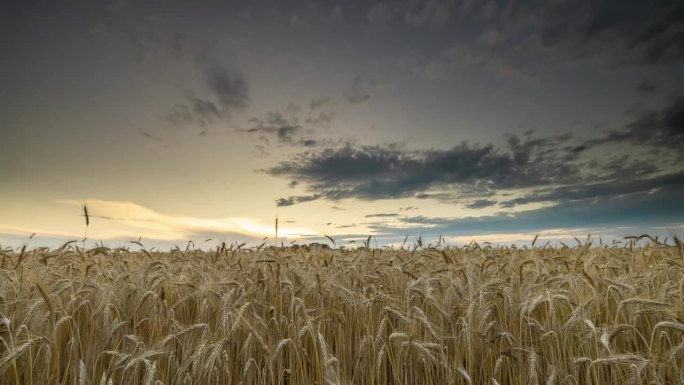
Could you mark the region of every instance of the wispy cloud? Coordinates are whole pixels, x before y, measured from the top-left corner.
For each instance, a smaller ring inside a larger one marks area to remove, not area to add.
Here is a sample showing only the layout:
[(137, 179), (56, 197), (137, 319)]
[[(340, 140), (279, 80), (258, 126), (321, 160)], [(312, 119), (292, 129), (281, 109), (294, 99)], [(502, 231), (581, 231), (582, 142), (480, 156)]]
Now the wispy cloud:
[(175, 124), (197, 123), (205, 126), (215, 121), (226, 120), (235, 112), (244, 110), (247, 106), (249, 99), (247, 82), (238, 71), (230, 71), (216, 61), (208, 64), (201, 63), (203, 85), (206, 93), (188, 92), (185, 102), (176, 104), (168, 116), (169, 120)]
[(300, 107), (292, 105), (283, 112), (275, 111), (268, 112), (264, 117), (260, 118), (254, 117), (248, 120), (252, 127), (238, 130), (241, 132), (256, 135), (259, 140), (267, 146), (273, 141), (278, 145), (313, 147), (318, 143), (312, 136), (312, 129), (305, 129), (301, 123), (298, 114)]
[(324, 138), (322, 134), (326, 130), (330, 128), (336, 116), (335, 105), (334, 101), (328, 97), (311, 100), (308, 104), (308, 108), (303, 108), (301, 104), (291, 103), (281, 109), (268, 112), (259, 117), (252, 117), (247, 120), (248, 127), (237, 129), (239, 133), (247, 134), (259, 142), (257, 147), (264, 150), (274, 147), (312, 148), (334, 144), (334, 140), (330, 138)]
[[(183, 240), (192, 239), (197, 237), (221, 235), (228, 237), (237, 235), (255, 238), (261, 238), (275, 235), (273, 224), (264, 224), (251, 218), (239, 217), (205, 218), (165, 215), (132, 202), (90, 199), (86, 201), (93, 220), (89, 232), (91, 237), (104, 239), (119, 238), (127, 236), (136, 238), (141, 235), (145, 237), (166, 240)], [(279, 236), (286, 238), (292, 238), (319, 235), (318, 233), (309, 229), (299, 227), (281, 226), (279, 230)], [(82, 205), (84, 201), (66, 200), (58, 201), (66, 205), (78, 206)], [(75, 237), (82, 236), (82, 234), (70, 234)]]
[(594, 239), (603, 236), (611, 240), (622, 238), (625, 235), (613, 233), (615, 230), (601, 230), (593, 228), (559, 228), (555, 229), (546, 229), (540, 233), (528, 232), (522, 232), (479, 234), (464, 235), (452, 237), (444, 237), (448, 243), (463, 244), (467, 244), (474, 241), (480, 243), (486, 242), (502, 244), (530, 244), (536, 236), (538, 247), (544, 242), (574, 242), (576, 238), (586, 242), (588, 235), (592, 235)]

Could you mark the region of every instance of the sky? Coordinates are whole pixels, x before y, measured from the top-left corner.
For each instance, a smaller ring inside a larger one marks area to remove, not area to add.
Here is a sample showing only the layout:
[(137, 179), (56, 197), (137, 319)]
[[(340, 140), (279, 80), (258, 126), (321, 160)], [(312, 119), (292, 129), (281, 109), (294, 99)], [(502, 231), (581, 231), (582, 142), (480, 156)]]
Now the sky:
[[(426, 244), (442, 237), (450, 244), (529, 241), (538, 232), (542, 240), (556, 241), (588, 236), (610, 240), (641, 233), (682, 237), (684, 226), (684, 4), (677, 1), (580, 0), (524, 1), (517, 0), (275, 1), (168, 0), (164, 1), (55, 1), (11, 0), (2, 3), (0, 24), (0, 246), (42, 245), (53, 247), (73, 238), (117, 247), (139, 239), (147, 246), (166, 248), (189, 241), (209, 247), (221, 242), (274, 242), (274, 221), (278, 217), (280, 242), (307, 243), (333, 237), (339, 245), (354, 246), (371, 235), (380, 245), (392, 245), (421, 238)], [(90, 225), (85, 227), (82, 205), (88, 206)]]

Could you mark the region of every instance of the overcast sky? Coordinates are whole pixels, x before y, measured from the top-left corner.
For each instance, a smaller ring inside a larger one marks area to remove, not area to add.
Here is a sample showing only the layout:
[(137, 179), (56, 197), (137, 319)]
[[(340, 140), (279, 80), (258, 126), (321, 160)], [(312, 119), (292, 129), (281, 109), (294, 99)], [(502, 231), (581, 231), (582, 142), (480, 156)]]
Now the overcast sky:
[(664, 235), (684, 233), (684, 7), (679, 1), (493, 1), (456, 0), (356, 1), (9, 1), (0, 10), (0, 245), (20, 246), (35, 231), (34, 244), (53, 244), (85, 235), (81, 204), (87, 204), (92, 216), (87, 238), (115, 245), (140, 237), (158, 248), (191, 240), (257, 241), (272, 234), (276, 216), (286, 241), (308, 242), (329, 234), (344, 244), (374, 235), (381, 244), (401, 243), (406, 235), (461, 243), (471, 239), (507, 242), (528, 239), (540, 231), (547, 240), (591, 234), (609, 239), (645, 232)]

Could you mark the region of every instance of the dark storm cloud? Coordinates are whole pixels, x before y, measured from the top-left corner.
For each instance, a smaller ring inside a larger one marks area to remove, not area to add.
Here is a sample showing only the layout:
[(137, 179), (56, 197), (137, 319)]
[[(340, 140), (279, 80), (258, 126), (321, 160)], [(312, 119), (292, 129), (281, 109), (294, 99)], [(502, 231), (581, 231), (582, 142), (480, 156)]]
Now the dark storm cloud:
[(612, 178), (608, 180), (595, 183), (584, 184), (543, 188), (539, 190), (522, 197), (507, 201), (501, 205), (504, 207), (512, 207), (516, 205), (535, 202), (564, 202), (564, 203), (598, 198), (607, 199), (611, 198), (616, 199), (626, 194), (643, 193), (651, 192), (660, 189), (669, 189), (684, 186), (684, 172), (681, 172), (653, 177), (635, 177), (631, 179), (626, 179)]
[[(681, 163), (675, 152), (682, 135), (682, 101), (678, 99), (654, 118), (640, 119), (617, 132), (611, 132), (600, 138), (582, 142), (581, 146), (568, 145), (569, 135), (553, 138), (533, 138), (530, 134), (523, 137), (508, 135), (504, 145), (473, 145), (464, 142), (448, 150), (431, 150), (411, 151), (397, 145), (383, 146), (342, 146), (304, 153), (265, 171), (273, 176), (300, 180), (313, 194), (333, 201), (349, 198), (369, 200), (408, 198), (429, 199), (458, 204), (474, 209), (496, 206), (507, 208), (530, 203), (547, 202), (558, 204), (672, 189), (683, 184), (684, 176), (681, 172)], [(619, 150), (590, 157), (585, 152), (589, 147), (610, 142)], [(617, 138), (641, 143), (641, 149), (652, 155), (632, 155)], [(513, 190), (522, 191), (516, 198), (494, 197), (499, 193)], [(661, 146), (665, 148), (665, 152), (652, 154)], [(650, 136), (645, 135), (645, 127), (651, 127)]]
[(491, 144), (481, 146), (462, 143), (449, 150), (410, 151), (394, 146), (364, 146), (354, 147), (348, 144), (338, 148), (329, 148), (317, 153), (305, 153), (265, 171), (273, 176), (286, 177), (303, 181), (315, 192), (333, 200), (353, 197), (364, 199), (402, 198), (420, 195), (432, 187), (445, 187), (466, 192), (470, 190), (487, 190), (536, 186), (570, 181), (577, 176), (578, 170), (560, 159), (556, 153), (549, 153), (546, 149), (553, 143), (549, 140), (535, 139), (523, 140), (511, 135), (505, 148), (500, 149)]
[(645, 112), (636, 120), (628, 125), (628, 135), (640, 137), (642, 138), (648, 136), (648, 140), (655, 144), (670, 147), (681, 147), (684, 139), (684, 95), (680, 95), (668, 106), (659, 112), (653, 110)]
[(587, 141), (576, 149), (576, 151), (582, 151), (586, 149), (600, 145), (613, 143), (627, 143), (638, 146), (649, 145), (673, 149), (680, 148), (684, 145), (684, 94), (682, 94), (672, 100), (669, 105), (658, 111), (650, 109), (642, 112), (638, 114), (637, 118), (625, 126), (622, 130), (609, 132), (605, 137)]

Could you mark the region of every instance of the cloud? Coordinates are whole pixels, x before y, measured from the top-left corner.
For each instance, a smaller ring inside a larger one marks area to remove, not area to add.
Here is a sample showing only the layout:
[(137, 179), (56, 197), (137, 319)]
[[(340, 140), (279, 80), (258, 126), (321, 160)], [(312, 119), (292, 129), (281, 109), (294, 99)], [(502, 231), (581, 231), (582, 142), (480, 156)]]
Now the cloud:
[[(542, 137), (506, 135), (504, 143), (472, 144), (463, 142), (449, 149), (410, 150), (401, 145), (355, 146), (348, 144), (300, 153), (291, 158), (263, 171), (272, 176), (297, 180), (315, 197), (335, 201), (346, 199), (370, 200), (411, 198), (436, 200), (470, 209), (479, 209), (498, 206), (505, 208), (534, 204), (555, 205), (571, 202), (592, 202), (597, 199), (653, 193), (660, 190), (671, 190), (684, 184), (677, 148), (681, 147), (683, 134), (682, 125), (684, 98), (678, 98), (659, 112), (652, 112), (640, 117), (620, 131), (612, 131), (592, 140), (572, 139), (571, 135), (547, 138)], [(587, 151), (592, 147), (610, 142), (614, 149), (609, 152)], [(625, 145), (642, 145), (639, 151), (627, 150)], [(282, 198), (284, 203), (297, 204), (297, 199)], [(661, 146), (668, 151), (653, 152)]]
[(592, 56), (599, 56), (612, 68), (623, 66), (650, 66), (684, 59), (683, 29), (684, 21), (684, 6), (677, 2), (669, 2), (599, 0), (579, 2), (569, 1), (547, 2), (509, 2), (505, 16), (520, 24), (530, 27), (535, 30), (544, 46), (561, 48), (570, 52), (577, 58)]
[[(452, 236), (473, 234), (537, 232), (555, 228), (611, 228), (618, 229), (623, 226), (632, 226), (641, 231), (655, 231), (657, 226), (675, 226), (682, 223), (684, 208), (680, 197), (684, 192), (684, 184), (665, 189), (655, 191), (617, 196), (604, 196), (589, 200), (580, 200), (511, 214), (507, 212), (477, 217), (444, 217), (440, 218), (420, 216), (397, 218), (400, 222), (412, 227), (424, 234), (448, 234)], [(396, 232), (395, 223), (390, 225), (379, 223), (370, 226), (375, 232)]]
[(409, 11), (405, 13), (405, 22), (410, 25), (417, 27), (427, 24), (430, 24), (441, 27), (447, 24), (450, 18), (455, 2), (454, 0), (426, 0), (420, 8), (413, 11)]
[(618, 178), (611, 178), (608, 180), (595, 183), (561, 186), (556, 186), (544, 188), (528, 194), (522, 197), (506, 201), (502, 203), (502, 207), (511, 207), (522, 204), (537, 202), (562, 202), (564, 203), (591, 199), (612, 197), (617, 198), (623, 195), (642, 193), (640, 194), (647, 194), (659, 189), (664, 189), (677, 188), (684, 185), (684, 172), (680, 172), (651, 177), (636, 175), (632, 179), (625, 175), (626, 179)]
[(432, 65), (455, 71), (481, 71), (496, 78), (512, 80), (531, 87), (537, 87), (542, 78), (548, 75), (549, 71), (548, 63), (550, 59), (541, 56), (536, 46), (526, 37), (522, 37), (522, 42), (514, 46), (509, 44), (502, 44), (513, 37), (502, 34), (496, 36), (490, 35), (485, 31), (483, 36), (473, 41), (462, 41), (454, 42), (445, 49), (440, 59)]
[(308, 124), (324, 127), (329, 127), (333, 121), (336, 115), (335, 112), (319, 112), (318, 115), (307, 118), (305, 121)]
[(368, 20), (373, 24), (384, 25), (388, 23), (397, 16), (401, 14), (403, 6), (402, 2), (386, 2), (382, 1), (372, 5), (369, 9), (367, 15)]
[(483, 44), (488, 46), (497, 44), (505, 40), (505, 38), (498, 29), (493, 27), (489, 27), (484, 30), (478, 41)]
[(345, 93), (345, 97), (348, 103), (355, 105), (362, 104), (370, 100), (371, 98), (371, 91), (377, 86), (377, 82), (373, 79), (368, 79), (359, 75), (358, 75), (353, 78), (350, 86), (346, 89)]
[(280, 198), (276, 200), (276, 206), (281, 207), (291, 206), (292, 205), (307, 202), (313, 201), (322, 197), (318, 194), (313, 195), (297, 196), (292, 196), (285, 198)]
[(548, 140), (522, 140), (511, 136), (505, 149), (500, 149), (491, 144), (481, 146), (462, 143), (448, 150), (409, 151), (395, 146), (364, 146), (354, 147), (350, 144), (337, 148), (328, 148), (316, 153), (307, 152), (264, 171), (271, 175), (299, 180), (308, 184), (311, 190), (331, 200), (348, 198), (377, 199), (416, 197), (432, 188), (448, 188), (454, 193), (481, 195), (493, 189), (530, 187), (571, 180), (579, 172), (572, 166), (543, 151), (550, 144)]
[(310, 109), (313, 110), (330, 105), (332, 103), (332, 99), (329, 97), (322, 97), (320, 98), (311, 100), (309, 104)]
[(166, 117), (168, 121), (176, 125), (198, 124), (204, 127), (214, 122), (228, 120), (232, 113), (243, 110), (247, 107), (249, 100), (247, 82), (238, 70), (229, 70), (224, 64), (214, 60), (207, 60), (205, 55), (193, 45), (184, 33), (179, 32), (179, 25), (166, 15), (151, 12), (141, 4), (134, 4), (124, 0), (111, 3), (106, 8), (105, 16), (99, 23), (98, 30), (122, 40), (129, 44), (135, 55), (140, 60), (154, 56), (161, 62), (171, 61), (189, 63), (199, 81), (199, 88), (184, 91), (184, 101), (173, 105)]
[(646, 94), (655, 92), (658, 88), (657, 86), (651, 83), (645, 81), (640, 83), (635, 87), (636, 91), (640, 93)]
[(227, 120), (233, 112), (243, 110), (247, 107), (249, 100), (247, 82), (237, 71), (229, 71), (217, 62), (212, 62), (204, 66), (202, 80), (207, 93), (204, 97), (191, 93), (186, 96), (186, 102), (175, 105), (168, 117), (170, 121), (176, 124), (198, 123), (205, 126), (215, 121)]
[[(281, 145), (285, 145), (309, 147), (313, 147), (317, 145), (318, 141), (310, 136), (314, 132), (310, 129), (305, 129), (301, 124), (297, 115), (299, 110), (298, 106), (292, 106), (284, 112), (269, 112), (262, 118), (252, 118), (248, 121), (254, 126), (252, 128), (238, 130), (241, 132), (258, 135), (259, 140), (269, 145), (272, 140)], [(314, 123), (307, 119), (306, 123)]]
[(676, 97), (666, 106), (659, 111), (651, 109), (639, 113), (636, 119), (626, 125), (622, 130), (616, 131), (612, 131), (603, 137), (587, 141), (581, 146), (577, 148), (577, 151), (582, 151), (590, 148), (609, 143), (627, 143), (640, 146), (647, 145), (673, 149), (681, 148), (684, 143), (684, 93)]
[(406, 0), (402, 1), (383, 1), (373, 4), (369, 9), (366, 16), (371, 23), (382, 26), (386, 26), (396, 20), (401, 20), (406, 24), (414, 27), (429, 26), (444, 27), (450, 20), (455, 4), (455, 0), (429, 0), (423, 1)]
[(139, 133), (143, 138), (156, 142), (160, 142), (164, 140), (164, 138), (160, 136), (154, 134), (144, 130), (140, 130)]
[(336, 226), (337, 229), (352, 228), (357, 227), (357, 224), (355, 223), (350, 224), (340, 225)]
[(272, 144), (276, 144), (281, 147), (286, 146), (312, 148), (331, 144), (335, 140), (320, 138), (317, 131), (330, 128), (336, 116), (336, 112), (332, 110), (333, 104), (332, 99), (325, 97), (310, 101), (308, 110), (297, 104), (290, 104), (280, 111), (271, 111), (260, 117), (252, 117), (247, 121), (252, 127), (239, 129), (237, 131), (255, 136), (257, 140), (261, 141), (264, 148)]
[[(576, 70), (576, 62), (597, 63), (608, 69), (624, 67), (651, 67), (680, 62), (684, 56), (684, 6), (673, 1), (660, 2), (603, 0), (579, 2), (564, 0), (550, 2), (541, 0), (521, 1), (472, 1), (461, 1), (456, 17), (461, 21), (468, 20), (469, 27), (461, 28), (439, 57), (419, 58), (412, 69), (414, 73), (429, 80), (439, 79), (449, 72), (480, 71), (497, 78), (514, 80), (530, 87), (539, 87), (547, 78), (558, 76), (561, 70)], [(403, 2), (382, 8), (390, 19), (395, 18), (397, 13), (406, 12), (407, 21), (420, 21), (418, 14), (400, 7)]]
[(20, 242), (25, 243), (28, 237), (35, 233), (34, 238), (41, 237), (47, 237), (63, 239), (72, 237), (73, 238), (83, 239), (83, 234), (76, 234), (58, 230), (57, 231), (40, 228), (14, 226), (2, 224), (0, 224), (0, 234), (7, 235), (12, 235), (15, 241), (17, 236)]
[(489, 207), (496, 205), (497, 201), (496, 200), (486, 199), (479, 199), (465, 205), (466, 208), (473, 209), (479, 209)]
[(207, 71), (205, 80), (208, 87), (218, 98), (218, 103), (222, 110), (233, 109), (242, 109), (246, 107), (248, 102), (247, 87), (245, 79), (240, 75), (234, 72), (230, 72), (217, 63), (212, 63)]
[(371, 214), (365, 215), (365, 218), (381, 218), (398, 217), (398, 214), (394, 213), (378, 213), (374, 214)]
[(185, 36), (181, 33), (175, 32), (170, 20), (158, 14), (153, 15), (143, 12), (141, 8), (126, 1), (116, 1), (107, 5), (103, 14), (103, 18), (99, 21), (96, 30), (123, 40), (128, 43), (137, 59), (142, 60), (152, 55), (162, 55), (166, 58), (178, 60), (183, 57), (187, 49)]

